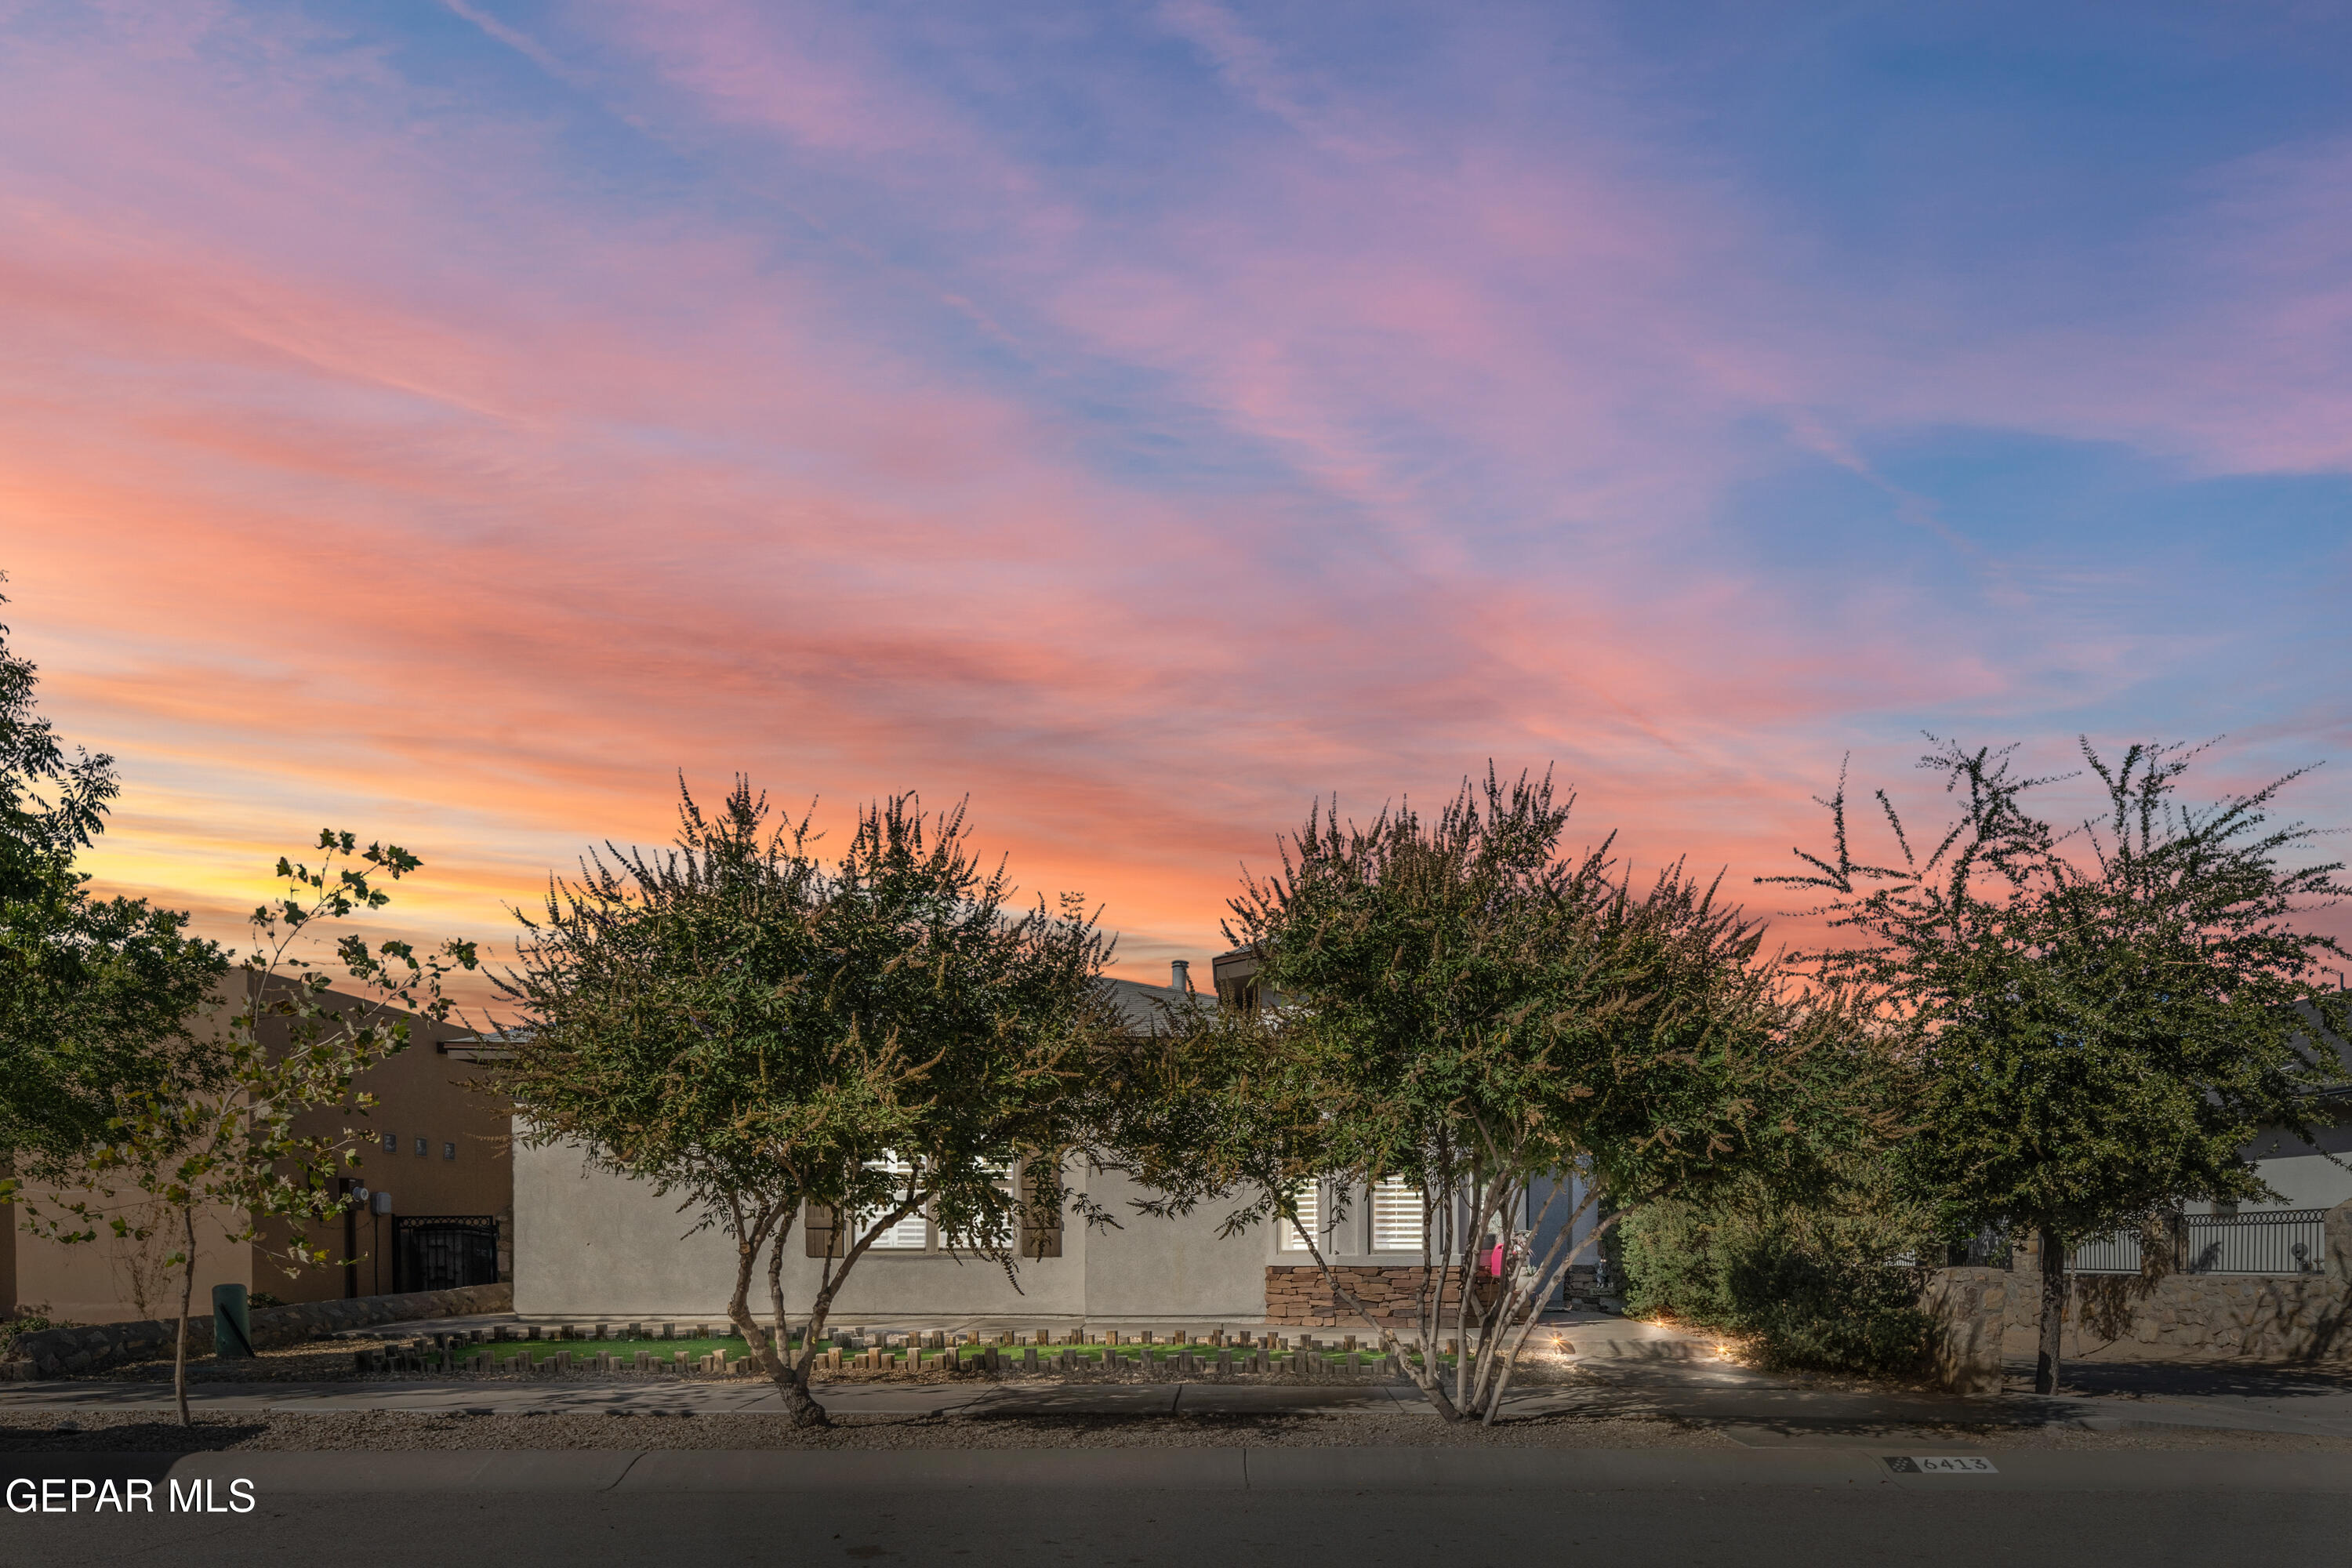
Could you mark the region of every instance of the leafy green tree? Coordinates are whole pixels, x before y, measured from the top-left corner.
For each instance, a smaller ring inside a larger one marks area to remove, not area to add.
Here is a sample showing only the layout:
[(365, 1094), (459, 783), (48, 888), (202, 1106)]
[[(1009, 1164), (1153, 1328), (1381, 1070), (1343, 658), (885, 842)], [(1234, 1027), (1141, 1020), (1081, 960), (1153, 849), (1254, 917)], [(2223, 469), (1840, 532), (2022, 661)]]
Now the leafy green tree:
[(2263, 1126), (2276, 1126), (2308, 1142), (2322, 1110), (2313, 1092), (2343, 1068), (2316, 1056), (2305, 1031), (2314, 1016), (2342, 1034), (2346, 1010), (2324, 984), (2323, 961), (2345, 958), (2337, 942), (2306, 928), (2305, 912), (2347, 892), (2334, 863), (2288, 869), (2281, 859), (2312, 839), (2314, 829), (2270, 820), (2276, 796), (2297, 774), (2206, 807), (2181, 805), (2178, 783), (2196, 752), (2169, 745), (2133, 745), (2112, 765), (2083, 741), (2083, 755), (2106, 796), (2104, 815), (2064, 832), (2029, 808), (2029, 792), (2057, 781), (2013, 773), (2010, 752), (1942, 743), (1920, 761), (1960, 806), (1933, 847), (1919, 854), (1885, 791), (1876, 796), (1899, 858), (1885, 866), (1856, 861), (1849, 846), (1843, 782), (1830, 802), (1832, 845), (1801, 874), (1769, 879), (1828, 893), (1823, 910), (1853, 944), (1814, 955), (1822, 975), (1867, 991), (1920, 1030), (1916, 1131), (1896, 1151), (1895, 1168), (1938, 1208), (1954, 1239), (1996, 1226), (2038, 1236), (2042, 1285), (2036, 1389), (2059, 1387), (2067, 1254), (2075, 1246), (2199, 1200), (2234, 1202), (2272, 1196), (2243, 1152)]
[[(676, 847), (655, 857), (612, 848), (551, 889), (542, 915), (526, 921), (520, 967), (501, 984), (529, 1021), (495, 1087), (513, 1100), (526, 1142), (575, 1144), (603, 1168), (655, 1184), (733, 1240), (738, 1266), (729, 1314), (796, 1425), (824, 1423), (809, 1378), (833, 1300), (876, 1240), (901, 1219), (926, 1213), (958, 1247), (1012, 1270), (1022, 1231), (1059, 1226), (1064, 1155), (1080, 1141), (1089, 1044), (1102, 1024), (1098, 975), (1108, 948), (1075, 896), (1015, 913), (1004, 867), (983, 874), (969, 847), (962, 810), (929, 816), (910, 795), (866, 807), (838, 861), (820, 861), (806, 819), (770, 827), (766, 801), (740, 780), (713, 816), (683, 791)], [(787, 1245), (804, 1209), (823, 1262), (797, 1344), (782, 1277)], [(767, 1318), (751, 1304), (764, 1263)]]
[(75, 859), (100, 831), (120, 786), (110, 756), (67, 751), (35, 707), (37, 667), (10, 651), (0, 626), (0, 1166), (38, 1173), (102, 1143), (121, 1096), (200, 1085), (220, 1067), (194, 1039), (187, 1026), (226, 964), (215, 944), (185, 935), (187, 917), (133, 899), (92, 897)]
[[(359, 847), (352, 834), (324, 831), (317, 867), (280, 858), (276, 868), (288, 891), (249, 917), (256, 944), (238, 964), (240, 1001), (215, 1049), (216, 1067), (205, 1081), (120, 1092), (102, 1142), (68, 1166), (64, 1191), (82, 1195), (27, 1202), (29, 1226), (62, 1243), (143, 1242), (152, 1233), (142, 1222), (160, 1205), (178, 1229), (178, 1247), (163, 1261), (180, 1274), (181, 1311), (174, 1350), (174, 1387), (181, 1420), (186, 1425), (186, 1332), (193, 1304), (200, 1225), (213, 1225), (229, 1245), (249, 1245), (292, 1275), (331, 1259), (310, 1237), (310, 1226), (339, 1215), (351, 1200), (335, 1191), (337, 1173), (357, 1165), (363, 1136), (352, 1128), (305, 1133), (296, 1124), (320, 1110), (363, 1117), (374, 1102), (356, 1079), (407, 1045), (414, 1018), (445, 1019), (451, 1010), (441, 984), (451, 969), (477, 967), (473, 944), (453, 941), (422, 958), (407, 942), (387, 939), (373, 948), (355, 932), (335, 939), (331, 966), (304, 956), (320, 923), (382, 909), (391, 899), (381, 884), (418, 870), (421, 861), (396, 845)], [(369, 993), (355, 1001), (332, 993), (325, 967), (338, 967)], [(261, 1227), (271, 1218), (290, 1222), (274, 1243)]]
[[(1758, 955), (1759, 930), (1674, 866), (1637, 896), (1604, 845), (1578, 857), (1559, 852), (1570, 803), (1554, 800), (1549, 779), (1503, 785), (1490, 770), (1482, 791), (1466, 784), (1433, 821), (1404, 806), (1361, 828), (1317, 811), (1285, 848), (1282, 870), (1234, 898), (1226, 935), (1257, 953), (1263, 1005), (1253, 1014), (1172, 1012), (1161, 1038), (1136, 1048), (1107, 1093), (1105, 1149), (1158, 1194), (1146, 1208), (1173, 1214), (1218, 1203), (1228, 1235), (1273, 1222), (1299, 1238), (1338, 1301), (1364, 1320), (1446, 1418), (1494, 1420), (1536, 1320), (1576, 1257), (1596, 1245), (1622, 1210), (1652, 1196), (1733, 1182), (1796, 1182), (1833, 1151), (1887, 1131), (1870, 1088), (1880, 1070), (1871, 1030), (1833, 994), (1802, 994)], [(1334, 1184), (1333, 1202), (1391, 1177), (1422, 1194), (1424, 1268), (1412, 1321), (1402, 1332), (1357, 1297), (1298, 1210), (1301, 1186)], [(1488, 1239), (1525, 1264), (1475, 1284)], [(1448, 1366), (1441, 1341), (1460, 1346)]]

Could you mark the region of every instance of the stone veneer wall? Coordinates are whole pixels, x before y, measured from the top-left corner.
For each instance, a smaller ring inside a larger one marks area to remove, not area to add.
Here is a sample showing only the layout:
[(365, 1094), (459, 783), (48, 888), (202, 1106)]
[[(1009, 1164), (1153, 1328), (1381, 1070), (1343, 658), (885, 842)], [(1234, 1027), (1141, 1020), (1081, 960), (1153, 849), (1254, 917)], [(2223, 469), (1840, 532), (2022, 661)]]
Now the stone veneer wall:
[(1929, 1272), (1919, 1303), (1934, 1321), (1929, 1363), (1937, 1384), (1963, 1395), (1999, 1394), (2002, 1389), (2004, 1336), (2013, 1301), (2034, 1283), (2032, 1277), (1990, 1268), (1954, 1268)]
[[(2307, 1275), (2160, 1274), (2071, 1276), (2062, 1352), (2069, 1360), (2244, 1360), (2288, 1363), (2352, 1360), (2352, 1203), (2332, 1208), (2325, 1219), (2322, 1269)], [(1992, 1392), (1999, 1389), (2002, 1354), (2031, 1358), (2036, 1347), (2040, 1282), (2033, 1258), (2021, 1249), (2015, 1270), (1958, 1268), (1932, 1272), (1921, 1301), (1937, 1322), (1935, 1371), (1942, 1384), (1960, 1392)]]
[[(357, 1298), (251, 1310), (250, 1320), (256, 1349), (293, 1344), (349, 1329), (382, 1323), (509, 1311), (513, 1299), (510, 1282), (441, 1291)], [(71, 1375), (124, 1363), (173, 1355), (178, 1320), (148, 1321), (57, 1329), (19, 1336), (0, 1363), (0, 1382)], [(190, 1356), (211, 1354), (213, 1321), (209, 1313), (187, 1321), (187, 1342)]]
[[(1265, 1314), (1267, 1322), (1312, 1327), (1335, 1327), (1361, 1321), (1355, 1311), (1339, 1300), (1317, 1266), (1275, 1266), (1266, 1268)], [(1405, 1322), (1414, 1318), (1427, 1269), (1422, 1266), (1339, 1265), (1332, 1271), (1380, 1321)], [(1443, 1298), (1449, 1308), (1458, 1297), (1459, 1268), (1447, 1268)]]
[[(2066, 1358), (2133, 1359), (2245, 1359), (2293, 1363), (2352, 1358), (2352, 1323), (2347, 1321), (2352, 1296), (2342, 1275), (2280, 1276), (2175, 1274), (2159, 1277), (2072, 1276), (2062, 1350)], [(2038, 1285), (2019, 1276), (2021, 1288), (2012, 1289), (2007, 1326), (2011, 1342), (2024, 1354), (2032, 1354), (2037, 1331)]]

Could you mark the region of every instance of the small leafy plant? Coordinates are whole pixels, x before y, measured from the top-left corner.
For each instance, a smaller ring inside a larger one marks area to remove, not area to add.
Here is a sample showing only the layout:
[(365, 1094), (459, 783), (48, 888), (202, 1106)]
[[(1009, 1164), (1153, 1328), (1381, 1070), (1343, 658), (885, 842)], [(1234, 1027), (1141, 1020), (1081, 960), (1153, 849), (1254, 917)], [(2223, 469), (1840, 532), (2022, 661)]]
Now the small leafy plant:
[[(375, 1100), (356, 1084), (360, 1076), (407, 1045), (414, 1017), (444, 1020), (452, 1010), (441, 983), (451, 969), (477, 967), (474, 945), (453, 940), (425, 957), (396, 938), (374, 945), (350, 932), (333, 941), (334, 961), (367, 994), (337, 994), (320, 964), (302, 955), (320, 924), (381, 909), (391, 900), (383, 885), (418, 870), (422, 862), (396, 844), (359, 847), (353, 834), (322, 831), (317, 867), (280, 858), (275, 869), (287, 890), (249, 918), (256, 940), (232, 984), (243, 994), (216, 1041), (207, 1089), (194, 1091), (148, 1090), (123, 1096), (102, 1145), (75, 1166), (64, 1190), (82, 1194), (50, 1206), (26, 1204), (30, 1228), (60, 1243), (147, 1239), (158, 1206), (177, 1232), (176, 1249), (163, 1260), (180, 1275), (180, 1320), (174, 1347), (174, 1389), (183, 1425), (190, 1420), (186, 1394), (187, 1321), (193, 1307), (200, 1225), (211, 1226), (230, 1245), (250, 1245), (290, 1274), (331, 1261), (328, 1249), (310, 1241), (310, 1227), (341, 1214), (351, 1200), (335, 1190), (335, 1173), (356, 1165), (362, 1136), (350, 1126), (313, 1131), (319, 1111), (364, 1117)], [(275, 1243), (261, 1227), (268, 1218), (291, 1222)]]

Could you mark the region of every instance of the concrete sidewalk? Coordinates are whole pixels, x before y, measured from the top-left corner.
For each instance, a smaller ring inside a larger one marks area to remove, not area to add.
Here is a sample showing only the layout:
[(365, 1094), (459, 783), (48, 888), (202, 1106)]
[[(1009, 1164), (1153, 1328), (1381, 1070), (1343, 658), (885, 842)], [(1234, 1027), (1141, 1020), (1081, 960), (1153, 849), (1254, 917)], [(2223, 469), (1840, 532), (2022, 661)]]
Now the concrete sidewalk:
[[(1871, 1446), (1894, 1430), (1928, 1426), (2074, 1426), (2097, 1430), (2145, 1425), (2352, 1437), (2352, 1377), (2278, 1369), (2084, 1363), (2068, 1371), (2079, 1390), (2052, 1400), (2017, 1394), (1971, 1399), (1924, 1392), (1827, 1388), (1748, 1369), (1725, 1359), (1710, 1336), (1595, 1312), (1549, 1315), (1538, 1332), (1564, 1342), (1562, 1355), (1580, 1375), (1572, 1384), (1521, 1385), (1506, 1400), (1506, 1417), (1558, 1415), (1676, 1419), (1715, 1428), (1750, 1447)], [(821, 1402), (842, 1415), (1162, 1415), (1343, 1409), (1433, 1420), (1435, 1413), (1406, 1381), (1311, 1384), (1122, 1383), (1017, 1377), (997, 1382), (819, 1384)], [(611, 1413), (672, 1415), (752, 1413), (774, 1407), (775, 1394), (759, 1381), (424, 1379), (410, 1381), (193, 1384), (190, 1403), (207, 1413), (261, 1415), (378, 1410), (451, 1414)], [(63, 1380), (0, 1385), (0, 1412), (172, 1411), (168, 1383)], [(516, 1322), (503, 1317), (434, 1324), (436, 1329)], [(974, 1321), (965, 1326), (984, 1331), (1047, 1325)], [(395, 1336), (417, 1325), (384, 1325), (365, 1332)]]
[[(776, 1408), (773, 1388), (760, 1382), (613, 1384), (421, 1380), (407, 1383), (194, 1384), (188, 1392), (192, 1408), (208, 1414), (296, 1414), (375, 1410), (450, 1414), (737, 1414)], [(1116, 1384), (1037, 1379), (999, 1384), (854, 1384), (817, 1385), (818, 1397), (829, 1411), (844, 1415), (1165, 1415), (1356, 1408), (1391, 1413), (1428, 1412), (1416, 1392), (1405, 1384), (1256, 1386), (1187, 1383)], [(52, 1381), (0, 1387), (0, 1412), (173, 1412), (177, 1407), (168, 1385)]]
[(1670, 1417), (1722, 1430), (1741, 1443), (1761, 1447), (1811, 1444), (1870, 1444), (1891, 1429), (1940, 1426), (1979, 1427), (2070, 1426), (2094, 1431), (2115, 1431), (2140, 1425), (2352, 1438), (2352, 1412), (2267, 1409), (2239, 1402), (2182, 1398), (2128, 1399), (2073, 1394), (2048, 1399), (2025, 1394), (1968, 1399), (1926, 1394), (1850, 1392), (1723, 1381), (1702, 1384), (1653, 1378), (1614, 1377), (1597, 1386), (1530, 1392), (1507, 1398), (1505, 1412), (1512, 1416), (1573, 1412), (1594, 1415)]
[[(2248, 1430), (2305, 1431), (2339, 1436), (2352, 1435), (2352, 1371), (2340, 1366), (2327, 1370), (2213, 1363), (2103, 1363), (2085, 1361), (2066, 1367), (2067, 1392), (2057, 1404), (2087, 1408), (2086, 1424), (2095, 1427), (2105, 1421), (2126, 1420), (2171, 1425), (2228, 1426)], [(2019, 1368), (2021, 1379), (2030, 1373), (2030, 1365)]]

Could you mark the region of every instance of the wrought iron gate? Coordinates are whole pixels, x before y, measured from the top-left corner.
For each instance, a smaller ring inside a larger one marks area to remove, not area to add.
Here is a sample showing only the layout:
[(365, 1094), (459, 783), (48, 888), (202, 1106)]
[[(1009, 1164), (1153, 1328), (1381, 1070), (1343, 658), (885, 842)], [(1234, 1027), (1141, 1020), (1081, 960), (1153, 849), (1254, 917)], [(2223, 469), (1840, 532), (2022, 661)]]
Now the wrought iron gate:
[(449, 1289), (497, 1282), (499, 1223), (495, 1216), (395, 1216), (394, 1223), (395, 1289), (402, 1292)]

